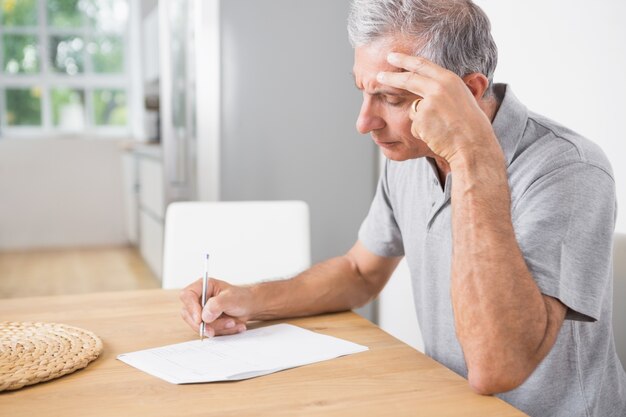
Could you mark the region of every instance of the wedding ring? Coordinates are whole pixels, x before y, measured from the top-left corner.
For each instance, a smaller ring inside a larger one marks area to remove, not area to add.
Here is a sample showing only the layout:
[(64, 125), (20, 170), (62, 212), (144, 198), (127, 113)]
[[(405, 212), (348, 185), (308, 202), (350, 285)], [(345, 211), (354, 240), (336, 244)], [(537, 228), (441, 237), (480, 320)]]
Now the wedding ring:
[(423, 99), (421, 98), (417, 98), (412, 102), (411, 107), (412, 111), (415, 113), (417, 112), (417, 108), (419, 104)]

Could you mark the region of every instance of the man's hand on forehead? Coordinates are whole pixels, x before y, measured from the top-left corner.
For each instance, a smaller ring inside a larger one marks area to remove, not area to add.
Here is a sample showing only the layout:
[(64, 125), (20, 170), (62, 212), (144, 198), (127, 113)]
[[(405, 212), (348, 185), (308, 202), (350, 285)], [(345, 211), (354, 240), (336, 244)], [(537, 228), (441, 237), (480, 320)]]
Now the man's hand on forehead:
[[(386, 71), (377, 73), (377, 82), (384, 86), (405, 90), (420, 97), (409, 109), (407, 115), (412, 121), (411, 132), (415, 137), (423, 140), (435, 154), (443, 158), (451, 165), (458, 156), (467, 151), (484, 153), (487, 145), (497, 144), (490, 121), (478, 103), (488, 85), (488, 80), (481, 74), (470, 74), (463, 79), (452, 72), (424, 58), (393, 52), (386, 57), (389, 63), (404, 72)], [(499, 148), (490, 146), (494, 152), (498, 152)]]
[(430, 91), (434, 91), (438, 86), (437, 80), (443, 81), (445, 77), (456, 77), (455, 74), (422, 57), (412, 56), (400, 53), (391, 52), (386, 59), (389, 63), (397, 67), (400, 71), (394, 71), (380, 72), (376, 79), (381, 83), (393, 87), (410, 91), (423, 97)]

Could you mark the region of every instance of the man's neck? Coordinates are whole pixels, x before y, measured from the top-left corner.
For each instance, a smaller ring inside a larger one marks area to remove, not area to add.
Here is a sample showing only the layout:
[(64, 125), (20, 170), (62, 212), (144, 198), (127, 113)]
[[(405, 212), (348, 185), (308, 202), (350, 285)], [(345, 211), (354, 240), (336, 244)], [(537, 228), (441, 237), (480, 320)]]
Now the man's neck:
[(479, 105), (483, 111), (489, 119), (492, 124), (497, 113), (501, 103), (501, 99), (495, 94), (493, 94), (488, 97), (482, 99), (479, 103)]
[(479, 104), (492, 123), (493, 122), (501, 104), (504, 98), (506, 85), (502, 84), (494, 84), (491, 88), (491, 94), (488, 96), (483, 98)]

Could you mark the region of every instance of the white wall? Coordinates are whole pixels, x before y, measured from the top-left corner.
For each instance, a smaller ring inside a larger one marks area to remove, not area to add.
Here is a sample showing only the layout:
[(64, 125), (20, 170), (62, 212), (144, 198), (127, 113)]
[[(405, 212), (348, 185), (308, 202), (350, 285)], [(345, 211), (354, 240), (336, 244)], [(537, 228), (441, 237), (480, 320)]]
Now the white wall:
[[(475, 0), (486, 12), (492, 23), (492, 32), (499, 50), (499, 62), (494, 81), (510, 83), (515, 93), (531, 110), (541, 113), (570, 127), (597, 143), (604, 149), (614, 168), (619, 205), (616, 231), (626, 232), (626, 130), (623, 123), (626, 118), (626, 26), (622, 22), (626, 14), (626, 3), (622, 0), (601, 0), (594, 2), (579, 0), (524, 0)], [(398, 268), (379, 298), (379, 325), (389, 333), (418, 349), (423, 350), (423, 343), (414, 312), (409, 273), (404, 261)]]
[(494, 81), (510, 83), (516, 95), (531, 109), (564, 124), (584, 135), (601, 146), (613, 165), (617, 187), (619, 209), (616, 230), (626, 233), (626, 130), (624, 126), (626, 114), (626, 26), (623, 22), (626, 15), (626, 3), (622, 0), (600, 0), (592, 2), (581, 0), (475, 0), (485, 11), (491, 20), (493, 36), (499, 49), (499, 62)]
[(119, 245), (125, 243), (121, 154), (119, 141), (109, 140), (59, 139), (1, 139), (0, 144), (0, 250), (51, 247), (64, 247), (90, 245)]

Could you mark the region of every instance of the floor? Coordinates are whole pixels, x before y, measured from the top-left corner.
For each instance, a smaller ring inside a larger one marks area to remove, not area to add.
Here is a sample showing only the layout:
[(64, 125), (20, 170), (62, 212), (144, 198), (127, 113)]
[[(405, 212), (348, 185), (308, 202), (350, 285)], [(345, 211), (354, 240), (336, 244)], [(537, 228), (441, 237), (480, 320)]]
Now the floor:
[(0, 298), (69, 294), (139, 289), (158, 288), (160, 284), (144, 262), (136, 248), (126, 247), (96, 248), (84, 249), (40, 250), (0, 252)]

